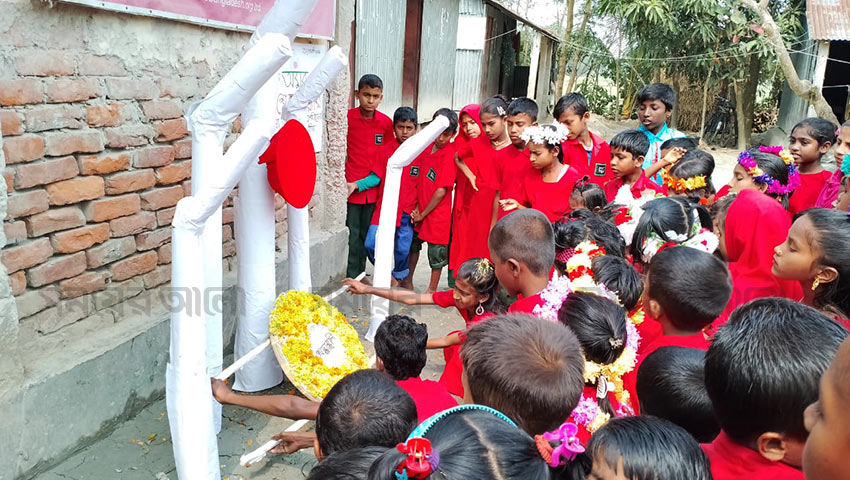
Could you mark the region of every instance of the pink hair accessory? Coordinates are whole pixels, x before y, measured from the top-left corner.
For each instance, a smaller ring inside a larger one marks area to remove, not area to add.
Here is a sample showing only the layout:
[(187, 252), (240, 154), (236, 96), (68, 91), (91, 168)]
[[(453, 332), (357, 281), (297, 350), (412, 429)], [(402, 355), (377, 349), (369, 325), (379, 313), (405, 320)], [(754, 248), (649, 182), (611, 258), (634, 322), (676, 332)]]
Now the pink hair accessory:
[(548, 441), (560, 444), (553, 448), (549, 465), (555, 467), (564, 465), (568, 462), (574, 460), (577, 455), (584, 452), (585, 448), (581, 444), (577, 436), (578, 428), (575, 423), (567, 422), (559, 427), (557, 431), (544, 433), (543, 437)]
[(555, 259), (560, 262), (566, 264), (569, 260), (575, 253), (575, 248), (568, 248), (561, 251), (557, 254)]

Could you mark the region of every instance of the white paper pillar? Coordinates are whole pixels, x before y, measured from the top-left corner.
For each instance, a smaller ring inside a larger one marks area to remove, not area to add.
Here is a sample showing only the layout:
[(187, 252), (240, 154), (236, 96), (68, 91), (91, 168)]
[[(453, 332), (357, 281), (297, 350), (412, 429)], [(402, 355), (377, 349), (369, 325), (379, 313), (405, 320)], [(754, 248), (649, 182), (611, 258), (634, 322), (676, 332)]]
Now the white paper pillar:
[[(424, 129), (403, 143), (389, 159), (386, 174), (379, 218), (379, 224), (376, 236), (374, 277), (373, 284), (379, 288), (389, 288), (393, 260), (396, 222), (402, 169), (411, 163), (443, 132), (449, 127), (449, 120), (444, 116), (439, 116)], [(370, 326), (365, 338), (369, 341), (373, 341), (377, 329), (389, 313), (389, 300), (375, 296), (371, 296), (371, 305)]]

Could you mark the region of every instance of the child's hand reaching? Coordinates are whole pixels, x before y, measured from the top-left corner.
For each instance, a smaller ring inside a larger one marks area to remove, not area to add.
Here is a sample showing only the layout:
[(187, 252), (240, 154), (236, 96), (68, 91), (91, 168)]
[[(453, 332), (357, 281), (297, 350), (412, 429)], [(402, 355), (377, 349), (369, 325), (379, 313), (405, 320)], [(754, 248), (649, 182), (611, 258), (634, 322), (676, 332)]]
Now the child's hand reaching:
[(211, 380), (212, 393), (215, 400), (222, 404), (226, 404), (230, 403), (229, 398), (234, 394), (226, 382), (213, 377), (209, 380)]
[(668, 151), (662, 160), (666, 165), (667, 167), (675, 165), (687, 152), (687, 150), (683, 148), (679, 147), (674, 147)]
[(508, 199), (500, 200), (499, 202), (500, 208), (504, 211), (510, 211), (514, 210), (519, 209), (521, 205), (514, 199)]
[(348, 287), (348, 293), (360, 295), (368, 293), (369, 286), (357, 280), (351, 278), (347, 278), (342, 281), (343, 285)]
[(410, 218), (412, 223), (416, 224), (421, 222), (423, 219), (418, 209), (419, 208), (415, 208), (410, 214)]
[(350, 196), (357, 191), (357, 184), (354, 182), (348, 182), (347, 184), (347, 188), (348, 196)]
[(313, 447), (317, 435), (313, 432), (282, 432), (272, 437), (273, 439), (282, 441), (278, 445), (271, 449), (268, 453), (277, 454), (291, 454), (300, 450)]
[(473, 190), (477, 192), (478, 190), (476, 182), (477, 182), (477, 178), (473, 173), (469, 172), (467, 175), (465, 172), (465, 175), (471, 185), (473, 189)]

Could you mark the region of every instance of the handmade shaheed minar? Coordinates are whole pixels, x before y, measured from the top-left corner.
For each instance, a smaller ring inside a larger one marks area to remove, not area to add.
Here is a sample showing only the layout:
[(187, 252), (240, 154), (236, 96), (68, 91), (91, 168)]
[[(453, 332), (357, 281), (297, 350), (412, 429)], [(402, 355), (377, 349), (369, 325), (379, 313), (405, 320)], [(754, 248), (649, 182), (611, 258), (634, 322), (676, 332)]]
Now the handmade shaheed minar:
[[(209, 378), (220, 374), (223, 362), (222, 312), (207, 307), (209, 296), (222, 294), (221, 205), (238, 182), (235, 223), (238, 265), (238, 315), (234, 354), (237, 359), (251, 352), (261, 352), (237, 374), (234, 388), (245, 391), (258, 391), (279, 384), (284, 376), (271, 350), (261, 348), (269, 339), (269, 316), (275, 301), (275, 231), (274, 194), (270, 182), (281, 190), (288, 202), (288, 246), (290, 290), (311, 290), (308, 214), (305, 208), (315, 187), (315, 154), (312, 147), (304, 148), (303, 127), (295, 124), (283, 130), (260, 164), (259, 159), (278, 130), (306, 114), (306, 107), (318, 98), (348, 63), (340, 47), (332, 47), (291, 99), (278, 111), (279, 72), (291, 56), (291, 43), (319, 0), (277, 0), (250, 39), (247, 52), (203, 100), (191, 106), (186, 116), (193, 138), (192, 195), (179, 201), (172, 224), (172, 301), (170, 355), (166, 373), (166, 399), (177, 473), (180, 479), (217, 479), (221, 477), (217, 443), (222, 407), (212, 399)], [(390, 158), (384, 197), (385, 210), (393, 212), (398, 199), (400, 170), (426, 148), (449, 124), (441, 117), (408, 141)], [(386, 221), (382, 217), (378, 231), (375, 284), (389, 286), (390, 259), (393, 249), (393, 219)], [(241, 114), (244, 131), (224, 155), (225, 136), (232, 122)], [(373, 300), (372, 333), (387, 311)]]

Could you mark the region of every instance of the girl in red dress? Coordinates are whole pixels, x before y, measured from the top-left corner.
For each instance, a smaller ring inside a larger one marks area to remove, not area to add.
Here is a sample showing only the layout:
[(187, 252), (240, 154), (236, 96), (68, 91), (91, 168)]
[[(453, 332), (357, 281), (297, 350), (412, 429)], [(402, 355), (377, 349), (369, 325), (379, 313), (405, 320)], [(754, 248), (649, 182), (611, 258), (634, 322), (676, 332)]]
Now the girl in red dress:
[(837, 126), (831, 122), (817, 117), (812, 117), (799, 122), (792, 130), (789, 140), (789, 150), (799, 171), (801, 183), (789, 200), (789, 211), (792, 215), (815, 206), (819, 195), (832, 173), (824, 169), (821, 163), (821, 157), (829, 151), (835, 142)]
[(471, 197), (474, 192), (476, 177), (472, 170), (475, 166), (472, 143), (483, 134), (480, 119), (480, 105), (468, 105), (461, 110), (459, 117), (460, 131), (454, 141), (457, 151), (455, 162), (457, 169), (455, 195), (452, 216), (452, 236), (450, 244), (449, 261), (450, 282), (454, 280), (458, 268), (467, 259), (464, 251), (469, 238), (469, 227), (465, 219), (468, 215)]

